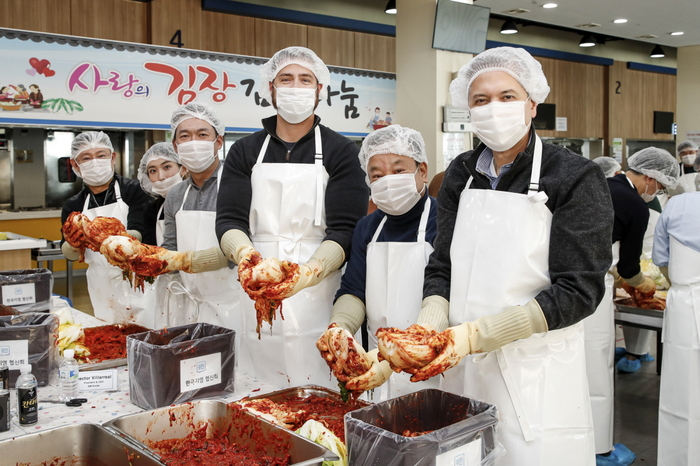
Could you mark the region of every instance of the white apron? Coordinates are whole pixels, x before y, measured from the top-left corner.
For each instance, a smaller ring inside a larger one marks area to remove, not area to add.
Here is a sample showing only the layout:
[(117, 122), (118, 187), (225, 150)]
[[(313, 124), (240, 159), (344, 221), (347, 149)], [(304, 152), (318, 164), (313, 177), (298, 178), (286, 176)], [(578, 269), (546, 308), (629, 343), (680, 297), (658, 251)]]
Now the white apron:
[[(427, 199), (421, 216), (416, 242), (376, 242), (387, 219), (385, 216), (377, 228), (372, 239), (367, 248), (366, 285), (366, 311), (368, 322), (369, 346), (371, 350), (377, 347), (376, 330), (381, 327), (395, 327), (403, 329), (415, 323), (421, 309), (424, 275), (424, 271), (433, 248), (425, 239), (425, 235), (431, 206), (431, 199)], [(414, 383), (410, 382), (410, 374), (402, 373), (393, 373), (388, 381), (374, 390), (370, 401), (378, 402), (428, 388), (439, 388), (439, 377), (422, 382)]]
[[(596, 453), (601, 454), (610, 452), (613, 447), (614, 395), (614, 362), (615, 340), (614, 309), (614, 278), (610, 272), (605, 275), (605, 294), (594, 314), (583, 320), (585, 340), (586, 367), (594, 426)], [(619, 257), (619, 242), (615, 242), (612, 247), (613, 260), (610, 270), (616, 267)]]
[[(499, 439), (508, 453), (498, 464), (509, 466), (559, 466), (564, 463), (568, 466), (593, 466), (595, 462), (594, 438), (586, 374), (582, 323), (570, 327), (538, 334), (509, 344), (493, 352), (465, 357), (458, 366), (445, 372), (441, 385), (442, 389), (496, 405), (499, 413)], [(530, 187), (528, 195), (492, 190), (469, 190), (470, 180), (461, 195), (451, 248), (451, 264), (450, 325), (454, 326), (487, 315), (498, 313), (510, 306), (525, 304), (550, 285), (548, 270), (549, 243), (552, 215), (545, 204), (547, 197), (544, 192), (538, 192), (542, 144), (537, 136)]]
[[(127, 280), (123, 279), (122, 269), (111, 265), (101, 253), (86, 249), (85, 254), (85, 261), (89, 266), (86, 273), (89, 293), (95, 316), (109, 323), (134, 323), (150, 328), (154, 328), (155, 307), (156, 301), (155, 289), (152, 284), (144, 283), (144, 291), (134, 290)], [(116, 202), (90, 209), (89, 202), (92, 194), (87, 194), (82, 213), (92, 221), (98, 216), (116, 218), (126, 227), (129, 207), (122, 199), (119, 183), (115, 181), (114, 186)]]
[(164, 209), (164, 202), (159, 209), (156, 218), (156, 240), (157, 246), (161, 246), (164, 240), (165, 220), (160, 220), (161, 215)]
[[(318, 125), (315, 129), (315, 144), (316, 152), (314, 164), (292, 163), (262, 163), (270, 140), (269, 134), (260, 151), (251, 175), (252, 195), (250, 210), (250, 233), (255, 248), (264, 258), (273, 257), (301, 264), (309, 260), (326, 235), (324, 196), (329, 176), (324, 168), (320, 130)], [(242, 300), (243, 332), (240, 370), (276, 387), (288, 387), (311, 384), (337, 389), (337, 383), (315, 345), (316, 340), (326, 330), (331, 314), (333, 298), (340, 285), (341, 271), (334, 271), (319, 284), (305, 289), (282, 302), (283, 321), (278, 310), (272, 328), (266, 323), (262, 324), (260, 340), (256, 331), (256, 314), (253, 301), (246, 296)]]
[(697, 189), (695, 183), (698, 173), (690, 173), (684, 174), (679, 178), (679, 188), (683, 189), (683, 193), (695, 192)]
[(669, 274), (672, 285), (667, 296), (667, 307), (664, 313), (663, 336), (663, 355), (659, 403), (658, 466), (696, 465), (700, 463), (700, 253), (682, 244), (674, 238), (670, 236)]
[[(238, 337), (241, 328), (239, 304), (240, 298), (240, 286), (237, 281), (237, 270), (225, 267), (218, 270), (198, 273), (188, 273), (180, 271), (180, 279), (185, 290), (174, 284), (169, 285), (171, 292), (178, 294), (183, 293), (191, 299), (187, 301), (186, 311), (177, 315), (170, 315), (170, 326), (199, 322), (203, 322), (235, 330)], [(215, 230), (216, 211), (185, 210), (184, 206), (191, 187), (189, 183), (179, 210), (175, 215), (178, 251), (199, 251), (220, 246)], [(223, 165), (219, 165), (217, 179), (217, 192), (220, 185)]]

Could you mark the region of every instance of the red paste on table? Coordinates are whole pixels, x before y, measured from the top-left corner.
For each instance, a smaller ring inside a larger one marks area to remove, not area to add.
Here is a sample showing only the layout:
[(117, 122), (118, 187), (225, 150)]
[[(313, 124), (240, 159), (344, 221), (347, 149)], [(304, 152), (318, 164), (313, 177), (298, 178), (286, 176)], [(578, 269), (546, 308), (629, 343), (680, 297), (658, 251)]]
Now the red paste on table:
[(277, 404), (290, 411), (299, 412), (299, 422), (292, 427), (292, 430), (296, 430), (302, 426), (306, 421), (312, 419), (322, 423), (338, 437), (341, 441), (345, 442), (344, 417), (346, 413), (363, 407), (363, 405), (350, 402), (346, 403), (341, 400), (325, 397), (320, 397), (315, 395), (311, 395), (307, 397), (296, 397), (286, 400), (277, 402)]
[(207, 438), (207, 423), (197, 429), (192, 431), (187, 437), (180, 439), (172, 439), (152, 442), (149, 446), (159, 454), (163, 462), (169, 466), (190, 466), (213, 465), (240, 466), (286, 466), (291, 464), (291, 457), (287, 454), (282, 459), (253, 453), (246, 447), (229, 441), (228, 432), (215, 431), (213, 436)]
[(89, 349), (90, 355), (78, 358), (79, 362), (88, 363), (94, 363), (99, 361), (126, 358), (127, 354), (126, 349), (126, 337), (132, 334), (146, 332), (150, 329), (134, 324), (117, 324), (97, 327), (84, 328), (84, 336), (82, 344)]

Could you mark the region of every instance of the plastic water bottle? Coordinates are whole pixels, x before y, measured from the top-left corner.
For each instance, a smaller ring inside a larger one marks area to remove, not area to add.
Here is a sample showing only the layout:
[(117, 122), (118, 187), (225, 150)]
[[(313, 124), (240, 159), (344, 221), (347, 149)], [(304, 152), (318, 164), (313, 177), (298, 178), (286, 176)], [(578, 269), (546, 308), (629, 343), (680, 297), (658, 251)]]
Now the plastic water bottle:
[(17, 390), (18, 412), (20, 425), (28, 425), (35, 424), (38, 420), (37, 382), (31, 371), (32, 369), (31, 365), (21, 365), (20, 370), (21, 375), (18, 378), (15, 385)]
[(74, 350), (66, 349), (63, 353), (64, 358), (59, 367), (60, 385), (59, 401), (66, 402), (78, 397), (78, 389), (79, 367), (78, 363), (74, 358)]

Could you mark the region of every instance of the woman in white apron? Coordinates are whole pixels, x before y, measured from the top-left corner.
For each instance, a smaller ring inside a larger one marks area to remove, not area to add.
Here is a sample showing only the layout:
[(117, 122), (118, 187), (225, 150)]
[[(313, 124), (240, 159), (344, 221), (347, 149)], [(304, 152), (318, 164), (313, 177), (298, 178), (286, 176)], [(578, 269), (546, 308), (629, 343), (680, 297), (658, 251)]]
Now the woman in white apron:
[[(155, 198), (153, 203), (146, 209), (143, 243), (159, 246), (163, 245), (164, 229), (164, 208), (165, 198), (170, 189), (181, 183), (187, 171), (180, 163), (179, 158), (171, 143), (156, 143), (148, 149), (141, 159), (138, 171), (138, 178), (144, 191)], [(172, 326), (170, 320), (175, 316), (182, 315), (190, 298), (184, 293), (177, 294), (170, 291), (171, 286), (177, 290), (182, 288), (178, 272), (157, 276), (154, 284), (156, 291), (156, 302), (153, 328), (160, 328)]]
[(653, 254), (654, 262), (661, 267), (668, 266), (668, 274), (671, 284), (667, 299), (663, 328), (664, 355), (662, 365), (659, 405), (658, 466), (667, 466), (700, 464), (700, 444), (697, 440), (700, 427), (700, 324), (700, 191), (673, 197), (667, 205), (657, 226)]
[[(368, 176), (372, 198), (379, 210), (359, 221), (353, 235), (353, 246), (330, 321), (355, 334), (366, 317), (368, 325), (370, 356), (375, 363), (371, 371), (346, 382), (346, 388), (356, 390), (373, 390), (368, 399), (377, 402), (428, 388), (438, 388), (438, 378), (418, 383), (410, 383), (410, 374), (394, 373), (387, 362), (378, 363), (376, 331), (382, 327), (406, 328), (416, 321), (421, 307), (424, 271), (433, 248), (431, 243), (434, 238), (436, 227), (436, 200), (427, 195), (427, 157), (422, 136), (416, 131), (396, 124), (373, 132), (364, 140), (359, 156), (361, 164)], [(431, 231), (430, 242), (425, 238), (429, 222)], [(362, 285), (362, 291), (355, 289)]]

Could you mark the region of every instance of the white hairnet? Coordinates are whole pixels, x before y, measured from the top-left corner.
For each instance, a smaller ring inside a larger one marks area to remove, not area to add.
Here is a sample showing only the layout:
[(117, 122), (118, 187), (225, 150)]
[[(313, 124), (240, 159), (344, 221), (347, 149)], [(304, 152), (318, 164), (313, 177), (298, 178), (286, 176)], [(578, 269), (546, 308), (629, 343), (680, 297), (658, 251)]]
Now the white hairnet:
[(292, 46), (281, 50), (274, 54), (261, 68), (261, 78), (258, 92), (260, 96), (271, 103), (272, 101), (269, 85), (275, 78), (282, 69), (291, 64), (296, 64), (308, 69), (314, 74), (317, 80), (322, 86), (319, 95), (320, 100), (326, 99), (327, 93), (327, 89), (330, 83), (330, 71), (323, 61), (311, 50), (307, 48), (298, 46)]
[(621, 171), (621, 166), (616, 160), (611, 157), (602, 156), (594, 159), (593, 162), (598, 164), (601, 168), (607, 178), (614, 176), (616, 172)]
[(467, 109), (469, 108), (468, 95), (471, 84), (478, 76), (486, 72), (501, 71), (509, 74), (521, 84), (528, 94), (531, 100), (538, 104), (544, 102), (550, 91), (546, 78), (543, 72), (541, 64), (522, 48), (504, 47), (499, 47), (487, 50), (477, 55), (460, 69), (457, 77), (450, 85), (450, 91), (453, 105), (457, 107)]
[(674, 189), (678, 184), (678, 179), (680, 175), (680, 168), (676, 158), (664, 149), (653, 147), (649, 147), (639, 151), (628, 159), (628, 165), (629, 169), (653, 178), (663, 185), (664, 187)]
[(88, 131), (80, 134), (73, 139), (71, 146), (71, 159), (76, 159), (79, 154), (87, 150), (102, 148), (108, 149), (112, 152), (114, 152), (111, 141), (108, 135), (100, 131)]
[(152, 189), (152, 183), (149, 178), (148, 173), (148, 165), (152, 160), (159, 159), (171, 160), (179, 165), (180, 164), (178, 155), (175, 151), (171, 143), (165, 142), (155, 144), (148, 149), (141, 159), (138, 170), (137, 176), (143, 190), (147, 193), (155, 195)]
[(421, 134), (417, 131), (407, 127), (403, 127), (399, 125), (392, 125), (379, 129), (369, 134), (363, 141), (362, 146), (358, 155), (362, 167), (367, 173), (367, 167), (369, 159), (373, 156), (383, 154), (394, 154), (412, 158), (418, 163), (428, 162), (424, 141)]
[(173, 112), (171, 119), (171, 128), (173, 140), (175, 138), (176, 130), (180, 123), (188, 119), (195, 118), (208, 122), (216, 131), (217, 135), (223, 136), (225, 132), (225, 126), (216, 113), (207, 103), (192, 102), (180, 107)]
[(699, 149), (697, 144), (692, 141), (688, 140), (681, 143), (677, 146), (677, 152), (679, 155), (681, 151), (690, 149), (691, 150), (695, 150), (697, 151)]

